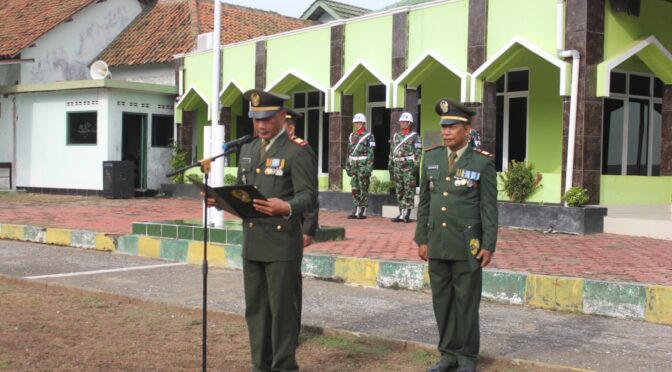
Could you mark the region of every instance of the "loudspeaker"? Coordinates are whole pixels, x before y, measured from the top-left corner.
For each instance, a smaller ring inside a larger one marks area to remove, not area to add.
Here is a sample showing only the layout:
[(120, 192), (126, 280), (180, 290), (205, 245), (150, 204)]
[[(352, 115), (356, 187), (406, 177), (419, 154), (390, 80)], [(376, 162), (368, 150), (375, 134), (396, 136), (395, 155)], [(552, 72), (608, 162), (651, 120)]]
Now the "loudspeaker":
[(102, 61), (103, 60), (98, 60), (93, 63), (90, 67), (90, 75), (92, 79), (98, 80), (107, 78), (111, 78), (111, 73), (106, 62)]
[(103, 161), (103, 196), (107, 198), (117, 199), (118, 198), (132, 198), (134, 195), (134, 165), (133, 161)]

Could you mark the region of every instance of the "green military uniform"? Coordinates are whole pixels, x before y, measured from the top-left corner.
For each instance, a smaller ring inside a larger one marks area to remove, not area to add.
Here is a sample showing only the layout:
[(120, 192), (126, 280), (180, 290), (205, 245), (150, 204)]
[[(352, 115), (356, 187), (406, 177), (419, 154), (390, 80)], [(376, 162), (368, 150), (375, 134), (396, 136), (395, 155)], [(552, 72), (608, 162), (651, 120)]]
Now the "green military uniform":
[[(422, 152), (422, 146), (419, 134), (413, 131), (409, 128), (407, 132), (402, 131), (395, 133), (392, 139), (391, 148), (388, 164), (388, 168), (390, 171), (391, 179), (395, 182), (395, 186), (399, 209), (399, 215), (391, 221), (395, 222), (403, 221), (410, 222), (410, 217), (411, 211), (414, 207), (414, 200), (416, 189), (416, 177)], [(404, 113), (401, 120), (408, 118), (406, 121), (412, 122), (412, 116), (408, 113)]]
[[(434, 309), (440, 336), (438, 348), (442, 355), (441, 364), (448, 366), (457, 365), (471, 367), (476, 365), (480, 346), (479, 323), (479, 311), (482, 282), (482, 270), (471, 271), (467, 254), (476, 254), (478, 247), (494, 252), (497, 238), (497, 191), (495, 166), (489, 154), (475, 150), (466, 143), (463, 148), (456, 151), (457, 157), (453, 167), (449, 169), (449, 157), (452, 151), (447, 147), (441, 146), (428, 150), (425, 154), (421, 165), (420, 196), (415, 240), (418, 245), (428, 244), (429, 273)], [(455, 102), (444, 99), (437, 104), (437, 111), (442, 118), (442, 126), (467, 122), (473, 113)], [(436, 368), (431, 370), (441, 371), (445, 369)]]
[[(366, 218), (366, 210), (368, 207), (368, 202), (370, 179), (373, 170), (374, 162), (374, 158), (375, 140), (373, 135), (364, 129), (361, 131), (356, 131), (351, 133), (349, 137), (348, 148), (348, 158), (346, 164), (346, 173), (351, 179), (351, 185), (353, 200), (352, 204), (355, 209), (348, 218)], [(353, 120), (353, 124), (357, 120), (365, 120), (362, 114), (357, 114)]]
[[(289, 139), (283, 129), (267, 146), (263, 157), (261, 153), (262, 140), (256, 139), (241, 148), (237, 183), (254, 185), (266, 198), (278, 198), (288, 202), (290, 206), (290, 216), (244, 219), (243, 224), (243, 266), (246, 309), (245, 314), (249, 332), (254, 371), (287, 371), (298, 370), (295, 354), (298, 341), (301, 299), (301, 262), (303, 254), (303, 240), (301, 226), (301, 217), (304, 212), (316, 208), (317, 194), (317, 178), (314, 155), (306, 146)], [(243, 95), (250, 101), (250, 117), (261, 119), (267, 118), (281, 109), (282, 101), (289, 98), (251, 89)]]
[[(302, 214), (302, 228), (303, 234), (312, 237), (316, 235), (319, 225), (319, 202), (315, 209), (308, 210)], [(305, 147), (311, 154), (311, 158), (314, 159), (314, 164), (316, 175), (318, 171), (317, 166), (317, 156), (308, 142), (292, 133), (289, 139)], [(301, 117), (301, 114), (291, 109), (287, 109), (288, 111), (286, 118), (288, 123), (296, 126), (296, 119)]]

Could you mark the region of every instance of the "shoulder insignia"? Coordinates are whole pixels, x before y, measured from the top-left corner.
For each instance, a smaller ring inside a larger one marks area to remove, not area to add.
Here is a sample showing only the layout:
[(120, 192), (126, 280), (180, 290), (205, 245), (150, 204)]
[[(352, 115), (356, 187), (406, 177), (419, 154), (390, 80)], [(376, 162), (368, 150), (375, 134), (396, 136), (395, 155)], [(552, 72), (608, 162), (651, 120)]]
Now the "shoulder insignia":
[(292, 142), (302, 147), (308, 146), (308, 142), (304, 140), (299, 137), (293, 137), (295, 138), (291, 139)]
[(493, 157), (494, 155), (484, 150), (482, 150), (478, 148), (473, 148), (474, 152), (476, 152), (487, 157)]
[(442, 145), (438, 145), (430, 148), (428, 148), (423, 151), (428, 152), (439, 148), (446, 147)]

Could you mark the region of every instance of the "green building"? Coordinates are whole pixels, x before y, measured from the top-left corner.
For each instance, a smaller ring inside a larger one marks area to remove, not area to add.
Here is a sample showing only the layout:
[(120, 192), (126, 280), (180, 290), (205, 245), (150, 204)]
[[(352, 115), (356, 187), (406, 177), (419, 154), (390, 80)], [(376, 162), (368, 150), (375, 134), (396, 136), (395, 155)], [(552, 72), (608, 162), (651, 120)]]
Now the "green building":
[(349, 191), (349, 181), (343, 169), (353, 113), (364, 112), (378, 143), (375, 164), (377, 178), (386, 179), (390, 135), (398, 129), (397, 120), (402, 111), (412, 111), (426, 148), (439, 144), (439, 119), (433, 109), (438, 97), (451, 96), (473, 107), (477, 114), (474, 125), (481, 134), (484, 149), (494, 154), (498, 170), (505, 169), (511, 160), (528, 161), (543, 175), (543, 186), (530, 201), (560, 203), (566, 181), (588, 188), (593, 204), (670, 204), (672, 200), (672, 32), (672, 1), (666, 0), (446, 0), (407, 5), (223, 46), (221, 54), (221, 92), (219, 97), (211, 97), (211, 49), (177, 56), (180, 80), (177, 106), (178, 136), (185, 146), (196, 144), (196, 158), (202, 154), (203, 127), (210, 124), (208, 107), (213, 98), (221, 102), (220, 124), (225, 125), (227, 138), (236, 138), (253, 131), (242, 92), (255, 87), (284, 93), (292, 97), (289, 106), (305, 115), (296, 132), (308, 141), (319, 156), (320, 189)]

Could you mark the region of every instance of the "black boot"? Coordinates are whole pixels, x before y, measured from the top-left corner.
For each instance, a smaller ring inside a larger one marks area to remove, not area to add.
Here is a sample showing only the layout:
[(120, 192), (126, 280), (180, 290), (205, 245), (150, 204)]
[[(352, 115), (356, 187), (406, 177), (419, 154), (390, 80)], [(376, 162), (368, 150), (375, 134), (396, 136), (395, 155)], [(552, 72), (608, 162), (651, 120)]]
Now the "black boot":
[(358, 219), (359, 217), (358, 218), (360, 211), (360, 207), (356, 207), (351, 214), (346, 217), (349, 219)]
[(392, 219), (390, 220), (393, 222), (400, 222), (402, 221), (404, 216), (404, 212), (403, 209), (400, 208), (399, 211), (399, 215)]
[(412, 209), (406, 209), (404, 215), (404, 222), (406, 223), (410, 223), (411, 221), (411, 219), (410, 218)]
[(360, 212), (357, 218), (360, 219), (365, 219), (367, 218), (366, 213), (366, 207), (362, 207), (360, 210)]

